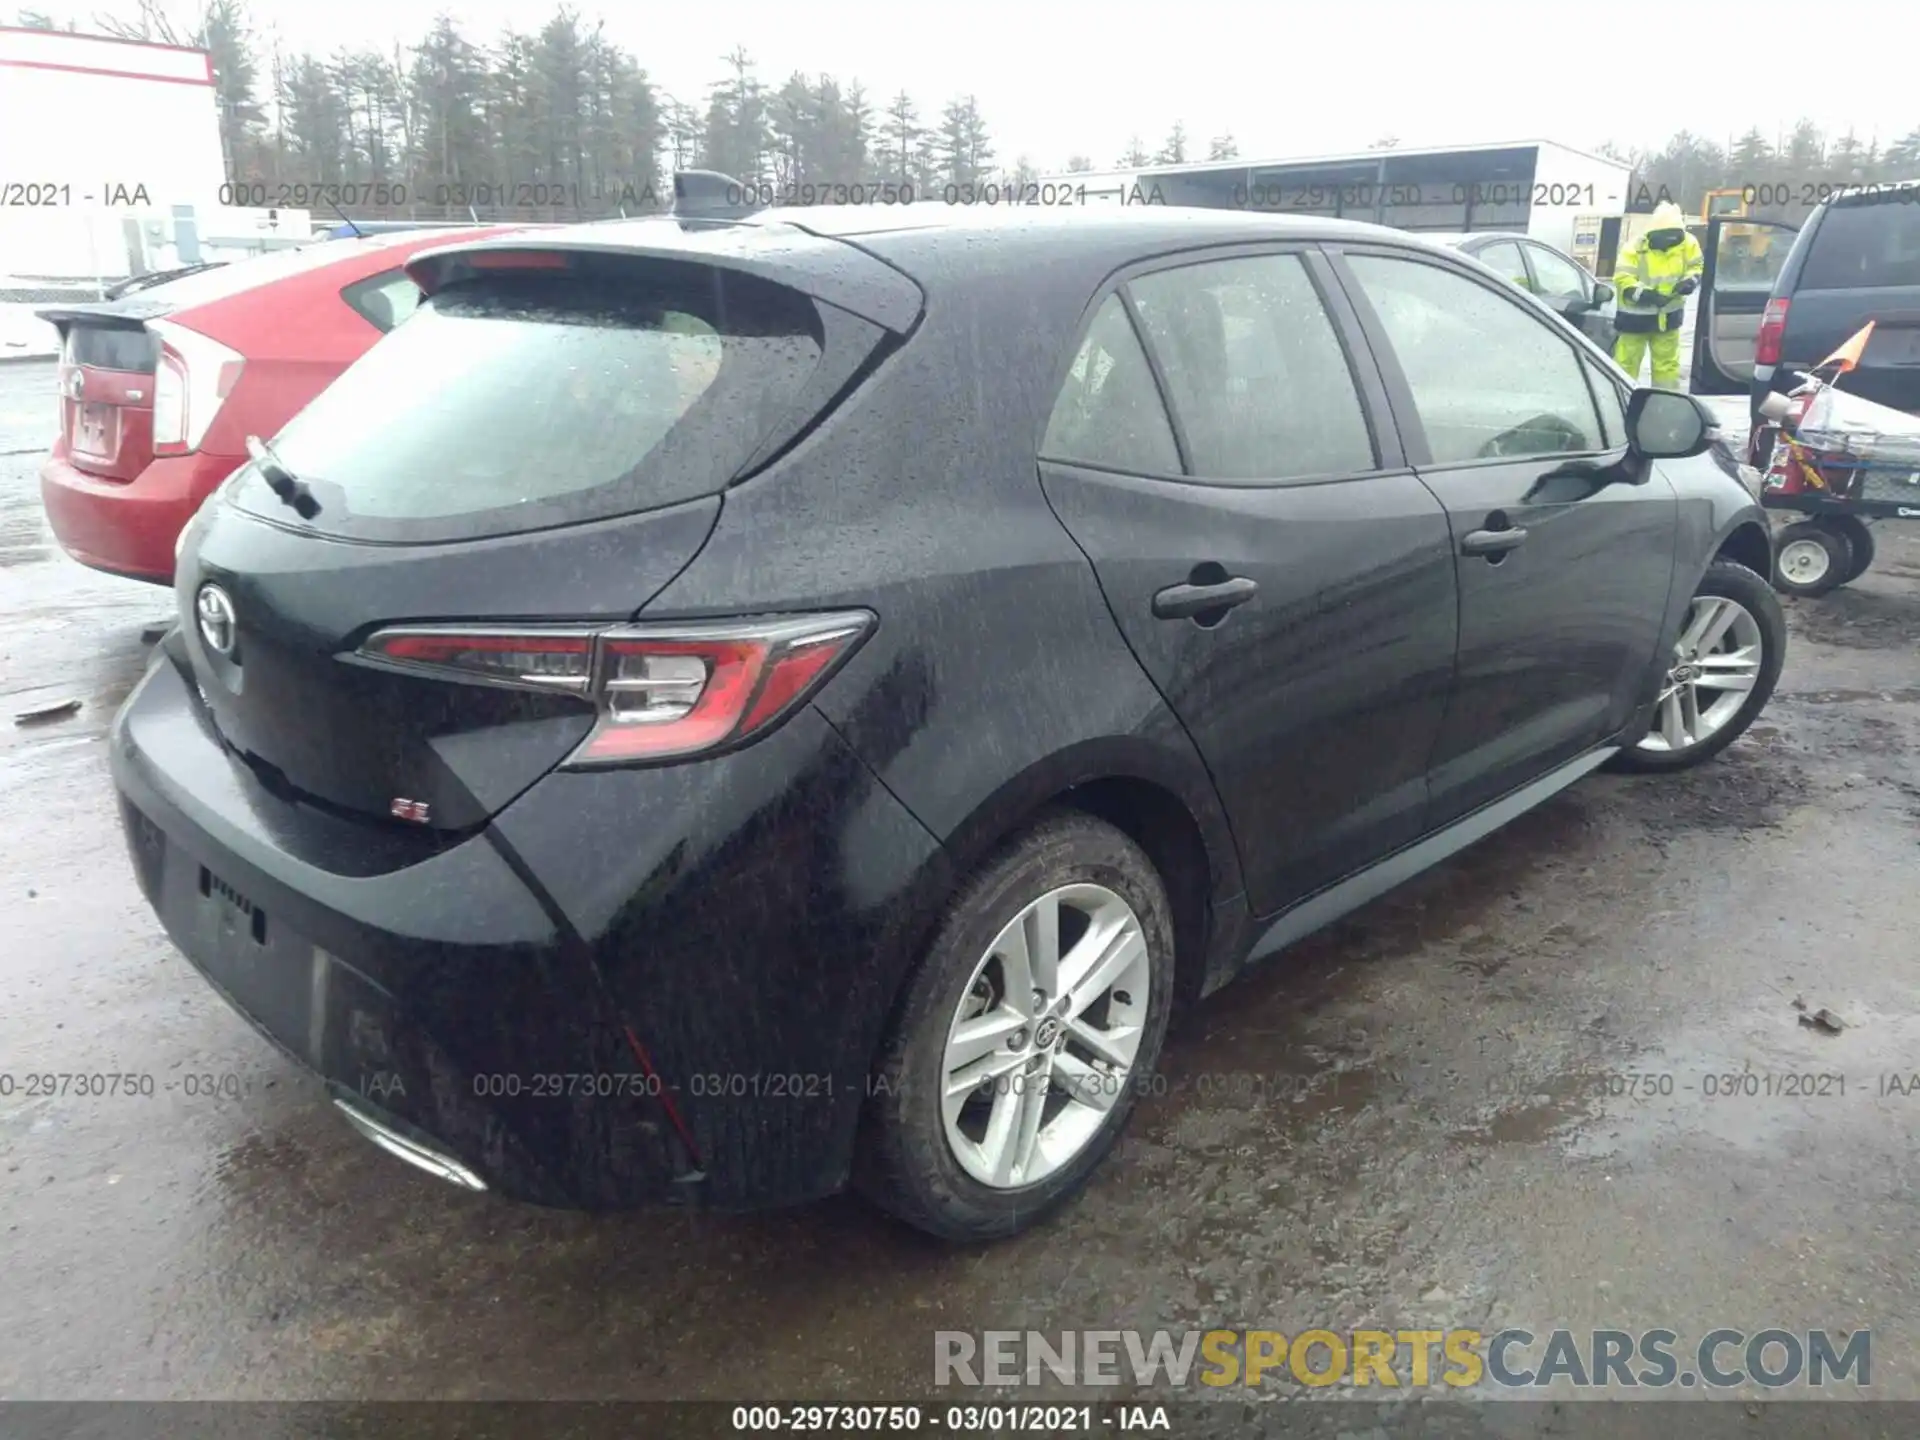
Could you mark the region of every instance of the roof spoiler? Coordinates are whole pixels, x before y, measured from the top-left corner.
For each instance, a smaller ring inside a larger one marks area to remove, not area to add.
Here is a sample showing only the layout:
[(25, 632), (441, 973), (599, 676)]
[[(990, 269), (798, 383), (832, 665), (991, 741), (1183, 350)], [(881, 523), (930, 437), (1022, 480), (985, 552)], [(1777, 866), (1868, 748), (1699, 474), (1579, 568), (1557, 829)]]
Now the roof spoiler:
[(77, 322), (84, 322), (103, 328), (137, 330), (143, 329), (146, 321), (166, 316), (174, 307), (165, 301), (136, 291), (125, 298), (106, 299), (96, 302), (72, 302), (35, 308), (35, 317), (56, 327), (63, 335), (67, 327)]
[(766, 207), (754, 198), (755, 189), (721, 172), (706, 170), (676, 171), (673, 177), (674, 200), (670, 212), (674, 217), (687, 220), (727, 221), (742, 218)]

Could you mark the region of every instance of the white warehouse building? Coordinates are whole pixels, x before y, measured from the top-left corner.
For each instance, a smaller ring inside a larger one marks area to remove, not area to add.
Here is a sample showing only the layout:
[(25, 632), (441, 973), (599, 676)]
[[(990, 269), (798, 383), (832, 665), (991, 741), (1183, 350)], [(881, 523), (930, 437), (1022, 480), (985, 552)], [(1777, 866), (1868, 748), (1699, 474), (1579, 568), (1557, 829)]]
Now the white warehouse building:
[(207, 52), (100, 37), (8, 28), (0, 30), (0, 181), (8, 190), (0, 202), (0, 273), (16, 276), (64, 277), (127, 274), (123, 220), (146, 213), (168, 214), (174, 205), (215, 206), (225, 177), (211, 60)]
[(0, 358), (50, 353), (57, 337), (31, 314), (38, 302), (95, 298), (110, 283), (129, 276), (272, 248), (310, 238), (311, 225), (306, 212), (233, 209), (221, 203), (226, 176), (211, 57), (203, 50), (54, 31), (0, 27), (0, 282)]
[(1068, 186), (1088, 203), (1164, 203), (1360, 219), (1410, 231), (1459, 232), (1498, 230), (1525, 233), (1588, 260), (1605, 244), (1602, 223), (1626, 213), (1631, 172), (1629, 165), (1546, 140), (1526, 140), (1451, 147), (1399, 148), (1282, 159), (1211, 161), (1042, 177), (1041, 186)]

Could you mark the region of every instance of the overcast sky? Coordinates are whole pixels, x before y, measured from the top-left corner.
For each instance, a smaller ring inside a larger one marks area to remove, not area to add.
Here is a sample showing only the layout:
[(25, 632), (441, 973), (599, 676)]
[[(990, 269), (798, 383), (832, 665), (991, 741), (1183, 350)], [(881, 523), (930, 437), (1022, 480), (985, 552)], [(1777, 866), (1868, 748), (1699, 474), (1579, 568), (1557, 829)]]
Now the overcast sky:
[[(907, 88), (926, 114), (959, 93), (977, 95), (1003, 165), (1025, 154), (1044, 172), (1080, 152), (1109, 167), (1136, 132), (1153, 151), (1179, 119), (1202, 156), (1208, 137), (1231, 132), (1248, 158), (1359, 149), (1390, 135), (1406, 146), (1541, 137), (1588, 149), (1610, 138), (1623, 146), (1656, 146), (1681, 127), (1722, 143), (1755, 123), (1771, 135), (1806, 114), (1829, 131), (1888, 141), (1920, 126), (1915, 56), (1920, 53), (1920, 5), (1908, 0), (1623, 7), (1613, 3), (1339, 0), (1326, 4), (1173, 0), (1153, 5), (1075, 0), (702, 0), (582, 4), (583, 16), (605, 15), (608, 29), (674, 98), (700, 102), (725, 72), (722, 56), (743, 44), (770, 84), (797, 70), (862, 81), (876, 98)], [(543, 0), (250, 0), (257, 26), (277, 30), (284, 46), (322, 50), (416, 39), (442, 9), (462, 16), (469, 36), (489, 39), (508, 24), (535, 30), (554, 10)], [(133, 11), (133, 3), (39, 3), (61, 17)], [(164, 0), (173, 15), (190, 15), (193, 0)], [(1637, 13), (1647, 18), (1644, 40), (1630, 29)]]

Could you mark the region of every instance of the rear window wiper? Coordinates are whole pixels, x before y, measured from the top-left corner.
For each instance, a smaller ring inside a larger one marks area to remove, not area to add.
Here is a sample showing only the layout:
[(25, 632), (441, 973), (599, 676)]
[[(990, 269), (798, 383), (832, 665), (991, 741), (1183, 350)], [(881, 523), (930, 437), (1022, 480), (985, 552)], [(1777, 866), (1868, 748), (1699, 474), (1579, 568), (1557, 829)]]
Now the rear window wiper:
[(282, 501), (294, 509), (304, 519), (310, 520), (319, 513), (320, 506), (308, 486), (295, 475), (277, 456), (268, 444), (257, 436), (250, 435), (245, 438), (246, 451), (267, 484)]

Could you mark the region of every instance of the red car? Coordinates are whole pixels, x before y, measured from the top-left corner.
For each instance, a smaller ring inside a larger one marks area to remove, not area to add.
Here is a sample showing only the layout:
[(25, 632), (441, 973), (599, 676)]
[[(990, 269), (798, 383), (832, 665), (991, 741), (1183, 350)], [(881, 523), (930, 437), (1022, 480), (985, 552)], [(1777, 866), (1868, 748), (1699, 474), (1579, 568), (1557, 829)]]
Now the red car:
[(245, 439), (271, 436), (415, 307), (419, 294), (401, 266), (415, 254), (460, 239), (496, 234), (513, 227), (417, 230), (332, 241), (201, 270), (108, 300), (39, 310), (61, 333), (59, 436), (41, 471), (42, 498), (53, 530), (63, 547), (79, 562), (109, 573), (164, 584), (172, 583), (175, 539), (204, 499), (246, 459)]

